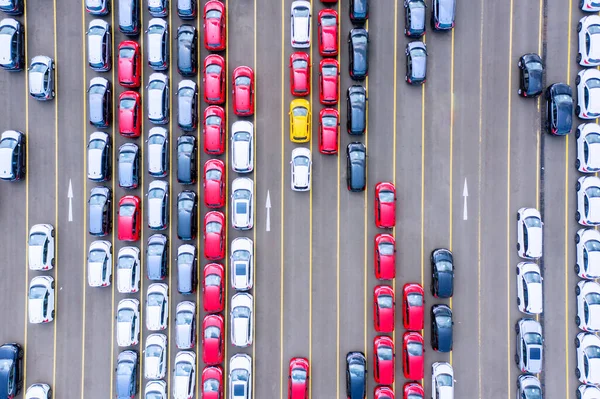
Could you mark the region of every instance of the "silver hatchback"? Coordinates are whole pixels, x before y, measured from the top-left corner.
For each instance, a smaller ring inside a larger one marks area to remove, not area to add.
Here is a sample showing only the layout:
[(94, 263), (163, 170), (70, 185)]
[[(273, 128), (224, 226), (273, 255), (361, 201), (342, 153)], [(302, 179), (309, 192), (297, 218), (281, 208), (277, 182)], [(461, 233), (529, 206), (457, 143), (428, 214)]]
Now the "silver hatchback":
[(111, 70), (112, 58), (112, 51), (111, 28), (109, 23), (100, 19), (91, 20), (87, 33), (88, 39), (88, 62), (93, 71), (104, 72)]
[(168, 76), (162, 73), (153, 73), (149, 79), (149, 83), (147, 87), (148, 93), (148, 119), (154, 124), (162, 125), (169, 123), (169, 80)]
[(32, 97), (38, 100), (43, 101), (52, 100), (55, 96), (55, 64), (53, 58), (41, 55), (33, 58), (29, 70), (29, 92)]

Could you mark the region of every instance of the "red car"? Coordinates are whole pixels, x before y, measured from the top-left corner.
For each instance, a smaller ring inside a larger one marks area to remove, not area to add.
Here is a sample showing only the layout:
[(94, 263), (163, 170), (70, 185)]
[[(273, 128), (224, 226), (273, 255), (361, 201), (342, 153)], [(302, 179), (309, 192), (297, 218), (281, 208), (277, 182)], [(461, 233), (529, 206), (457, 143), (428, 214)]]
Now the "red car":
[(211, 54), (206, 57), (204, 63), (204, 73), (203, 77), (204, 95), (204, 101), (208, 104), (225, 104), (225, 86), (226, 72), (225, 61), (222, 56), (215, 54)]
[(403, 399), (424, 399), (425, 395), (424, 389), (423, 388), (419, 383), (413, 382), (409, 382), (404, 385), (403, 392)]
[(241, 66), (236, 68), (233, 72), (232, 82), (233, 86), (233, 110), (236, 115), (241, 116), (250, 116), (254, 114), (254, 71), (249, 66)]
[(373, 309), (375, 331), (379, 332), (388, 333), (393, 333), (395, 326), (395, 297), (393, 288), (391, 286), (383, 285), (379, 285), (374, 288)]
[[(374, 399), (395, 399), (395, 395), (393, 390), (389, 387), (385, 386), (377, 386), (374, 392)], [(415, 398), (410, 398), (413, 399)]]
[(374, 372), (374, 379), (376, 383), (387, 385), (391, 385), (394, 383), (395, 363), (394, 343), (391, 337), (385, 336), (376, 336), (373, 344)]
[(310, 58), (308, 54), (303, 52), (296, 52), (291, 54), (290, 59), (290, 83), (292, 96), (307, 96), (310, 92)]
[(336, 59), (326, 58), (321, 61), (319, 65), (319, 98), (322, 105), (333, 105), (337, 104), (338, 100), (339, 74), (339, 65)]
[(206, 213), (204, 220), (204, 254), (206, 259), (211, 260), (216, 260), (223, 259), (225, 254), (225, 218), (223, 212), (214, 211)]
[(125, 91), (119, 95), (119, 118), (118, 122), (120, 136), (135, 138), (139, 137), (141, 133), (142, 114), (140, 107), (141, 102), (139, 93), (132, 91)]
[(222, 265), (215, 263), (211, 263), (204, 266), (202, 292), (203, 290), (203, 303), (205, 312), (212, 313), (218, 313), (224, 311), (224, 299), (225, 295), (224, 278), (224, 268)]
[(424, 315), (425, 311), (424, 302), (424, 290), (420, 284), (414, 283), (406, 283), (403, 288), (403, 325), (406, 330), (415, 331), (421, 331), (424, 327)]
[(216, 0), (209, 0), (204, 7), (204, 22), (203, 26), (204, 34), (204, 45), (207, 50), (212, 51), (224, 51), (226, 44), (226, 17), (225, 6), (223, 2)]
[(297, 357), (290, 359), (288, 381), (288, 399), (308, 399), (309, 391), (309, 364), (308, 359)]
[(219, 315), (212, 314), (205, 316), (203, 323), (202, 347), (203, 353), (203, 362), (207, 365), (217, 365), (223, 362), (224, 358), (224, 337), (223, 339), (224, 323), (223, 318)]
[(204, 193), (204, 203), (209, 208), (219, 208), (225, 206), (225, 197), (226, 193), (225, 180), (225, 166), (223, 161), (216, 159), (209, 159), (204, 166), (204, 179), (203, 183)]
[(375, 275), (378, 280), (390, 280), (395, 278), (396, 249), (395, 248), (395, 238), (389, 234), (378, 234), (375, 236), (374, 251), (374, 259)]
[(331, 108), (325, 108), (320, 111), (319, 116), (319, 152), (323, 154), (337, 154), (338, 150), (339, 115), (338, 110)]
[(336, 11), (331, 9), (323, 9), (318, 14), (318, 36), (319, 52), (321, 56), (337, 56), (338, 52), (338, 15)]
[(140, 50), (139, 44), (136, 42), (127, 40), (120, 43), (119, 47), (118, 64), (118, 78), (121, 86), (129, 88), (138, 88), (141, 84), (141, 73)]
[(226, 127), (225, 112), (223, 108), (219, 106), (213, 105), (205, 108), (204, 115), (203, 133), (204, 139), (204, 151), (206, 154), (219, 155), (223, 154), (225, 149)]
[(201, 396), (204, 399), (223, 399), (223, 372), (220, 366), (213, 366), (209, 367), (205, 367), (202, 373)]
[(119, 202), (118, 227), (118, 239), (122, 241), (135, 241), (139, 240), (141, 219), (140, 214), (140, 198), (132, 195), (128, 195), (121, 198)]
[(379, 182), (375, 187), (375, 199), (374, 203), (375, 219), (376, 226), (379, 228), (394, 228), (396, 221), (396, 190), (393, 184), (388, 182)]
[(406, 332), (403, 337), (403, 363), (404, 377), (409, 380), (421, 380), (424, 376), (424, 340), (420, 333), (416, 332)]

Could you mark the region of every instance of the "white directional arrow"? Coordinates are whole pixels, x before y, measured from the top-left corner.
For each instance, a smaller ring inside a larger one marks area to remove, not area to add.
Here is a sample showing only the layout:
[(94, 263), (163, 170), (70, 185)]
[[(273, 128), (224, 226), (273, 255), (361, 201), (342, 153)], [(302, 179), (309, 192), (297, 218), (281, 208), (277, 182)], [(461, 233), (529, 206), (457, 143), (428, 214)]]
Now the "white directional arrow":
[(73, 221), (73, 210), (72, 206), (73, 192), (71, 179), (69, 180), (68, 195), (69, 204), (68, 213), (68, 221), (71, 222)]
[(266, 206), (265, 204), (266, 210), (266, 231), (269, 232), (270, 232), (270, 213), (271, 205), (270, 194), (269, 190), (267, 191)]
[(463, 191), (463, 220), (468, 220), (468, 209), (467, 200), (469, 193), (468, 195), (467, 179), (465, 178), (464, 186)]

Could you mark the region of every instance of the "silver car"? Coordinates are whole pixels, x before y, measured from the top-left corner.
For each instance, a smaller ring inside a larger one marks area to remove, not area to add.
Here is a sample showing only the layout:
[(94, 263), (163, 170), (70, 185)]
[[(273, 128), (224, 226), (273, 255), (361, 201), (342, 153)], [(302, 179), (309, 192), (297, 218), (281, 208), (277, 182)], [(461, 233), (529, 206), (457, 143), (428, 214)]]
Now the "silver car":
[(291, 6), (291, 44), (293, 48), (310, 48), (311, 32), (311, 4), (309, 1), (301, 0), (295, 0)]
[(151, 176), (156, 177), (164, 177), (168, 174), (169, 160), (168, 133), (166, 129), (161, 127), (155, 127), (149, 130), (149, 137), (147, 141), (148, 145), (148, 171)]
[(102, 16), (107, 15), (110, 11), (110, 0), (85, 0), (85, 5), (86, 11), (92, 15), (97, 16)]
[(194, 394), (196, 375), (196, 354), (191, 351), (181, 351), (176, 354), (173, 379), (173, 399), (187, 399), (192, 398)]
[(140, 164), (139, 149), (135, 143), (125, 143), (119, 148), (118, 167), (118, 171), (119, 187), (127, 189), (134, 189), (138, 187), (139, 183)]
[(30, 386), (27, 390), (25, 395), (25, 399), (52, 399), (52, 390), (48, 384), (42, 383), (35, 383)]
[(167, 182), (159, 180), (154, 180), (149, 184), (148, 199), (148, 227), (153, 230), (165, 230), (168, 224), (169, 204), (168, 198), (169, 192), (169, 186)]
[(151, 380), (162, 379), (166, 375), (167, 355), (167, 339), (166, 335), (158, 333), (147, 336), (144, 353), (145, 358), (144, 363), (144, 372), (145, 378)]
[(162, 73), (153, 73), (149, 78), (149, 82), (147, 87), (148, 101), (148, 119), (154, 124), (167, 124), (169, 121), (169, 80), (168, 76)]
[(109, 180), (111, 175), (112, 154), (111, 149), (111, 137), (105, 132), (98, 131), (91, 134), (90, 137), (87, 148), (88, 172), (88, 179), (95, 182), (101, 182)]
[(533, 319), (527, 319), (523, 318), (518, 321), (516, 327), (517, 336), (516, 345), (516, 351), (515, 360), (521, 372), (536, 374), (542, 372), (543, 348), (543, 343), (542, 328), (539, 322)]
[(175, 320), (176, 325), (175, 329), (176, 339), (176, 345), (178, 349), (190, 349), (195, 346), (196, 338), (196, 306), (194, 302), (188, 301), (184, 301), (177, 304)]
[(290, 163), (291, 165), (291, 187), (293, 191), (309, 191), (311, 187), (311, 167), (312, 165), (310, 149), (301, 147), (293, 149)]
[(166, 17), (168, 14), (168, 7), (169, 1), (167, 0), (148, 0), (148, 9), (151, 16), (156, 17)]
[(164, 330), (167, 328), (169, 307), (168, 302), (168, 286), (163, 283), (153, 283), (148, 288), (146, 302), (146, 326), (148, 330), (153, 331)]
[(29, 323), (35, 324), (42, 323), (47, 323), (54, 320), (55, 312), (55, 283), (53, 278), (49, 276), (36, 276), (30, 282), (28, 294), (28, 309)]
[(137, 247), (127, 246), (121, 248), (118, 253), (117, 262), (117, 288), (120, 293), (135, 293), (139, 291), (140, 279), (141, 279), (140, 260), (140, 251)]
[(232, 183), (232, 222), (234, 229), (241, 230), (249, 230), (253, 228), (253, 181), (248, 178), (236, 178)]
[(88, 62), (91, 69), (97, 72), (105, 72), (111, 70), (112, 58), (112, 44), (110, 23), (100, 19), (91, 20), (87, 33), (88, 39)]
[(31, 62), (29, 70), (29, 94), (36, 99), (42, 101), (52, 100), (55, 96), (55, 64), (53, 59), (46, 56), (40, 55), (34, 57)]
[(139, 314), (140, 307), (138, 299), (128, 298), (120, 301), (118, 304), (116, 319), (117, 339), (117, 343), (119, 347), (125, 347), (134, 346), (139, 343), (140, 329), (140, 312)]
[(151, 68), (156, 71), (163, 71), (168, 69), (169, 59), (168, 23), (164, 20), (159, 18), (154, 18), (149, 21), (147, 33), (148, 37), (148, 63)]
[(232, 150), (232, 169), (238, 173), (249, 173), (253, 171), (253, 160), (254, 152), (253, 143), (254, 127), (252, 123), (247, 121), (237, 121), (232, 124), (231, 148)]
[(232, 356), (229, 363), (229, 399), (248, 399), (252, 398), (252, 358), (248, 355), (239, 353)]
[(100, 240), (92, 242), (89, 247), (87, 262), (88, 272), (88, 283), (90, 287), (105, 287), (110, 286), (112, 279), (112, 245), (110, 241)]
[(253, 286), (253, 242), (250, 238), (242, 237), (238, 237), (231, 242), (231, 257), (230, 262), (232, 270), (231, 271), (231, 283), (233, 288), (238, 291), (249, 291)]
[(36, 224), (30, 229), (28, 243), (28, 261), (30, 270), (44, 271), (52, 269), (55, 263), (55, 230), (53, 226), (49, 224)]
[(240, 347), (247, 347), (253, 344), (253, 295), (246, 293), (236, 293), (231, 300), (231, 313), (230, 317), (231, 323), (231, 340), (233, 346)]
[(197, 104), (198, 90), (195, 82), (191, 80), (182, 80), (178, 85), (177, 97), (178, 101), (178, 124), (181, 129), (185, 131), (194, 131), (197, 126)]
[(145, 399), (168, 399), (166, 382), (162, 380), (157, 380), (153, 381), (150, 381), (146, 384), (144, 396)]
[(454, 388), (453, 367), (449, 363), (443, 362), (436, 362), (432, 364), (432, 399), (454, 399)]

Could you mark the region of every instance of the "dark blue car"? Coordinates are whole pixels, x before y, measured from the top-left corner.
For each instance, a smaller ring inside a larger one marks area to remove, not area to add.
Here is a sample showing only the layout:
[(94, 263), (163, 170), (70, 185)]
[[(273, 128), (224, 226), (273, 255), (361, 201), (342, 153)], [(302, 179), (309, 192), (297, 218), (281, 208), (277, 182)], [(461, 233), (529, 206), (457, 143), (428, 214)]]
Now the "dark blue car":
[(23, 379), (23, 358), (24, 352), (21, 346), (16, 343), (8, 343), (0, 346), (0, 398), (12, 398), (18, 395), (22, 389)]
[(440, 352), (448, 352), (452, 351), (453, 343), (453, 323), (452, 310), (447, 305), (441, 304), (437, 304), (432, 306), (430, 314), (431, 322), (431, 343), (433, 350)]
[(446, 249), (437, 249), (432, 252), (431, 257), (432, 277), (431, 288), (432, 296), (440, 298), (448, 298), (452, 297), (453, 293), (454, 269), (453, 264), (453, 257), (452, 252)]
[(367, 376), (366, 357), (362, 352), (349, 352), (346, 357), (346, 394), (349, 399), (366, 399), (366, 380)]
[(355, 28), (350, 31), (348, 38), (349, 50), (349, 69), (350, 77), (354, 80), (364, 80), (368, 73), (368, 62), (369, 50), (368, 46), (369, 40), (369, 36), (367, 30), (360, 28)]
[(350, 5), (349, 9), (350, 13), (350, 19), (353, 24), (364, 24), (368, 18), (369, 10), (369, 0), (350, 0)]

